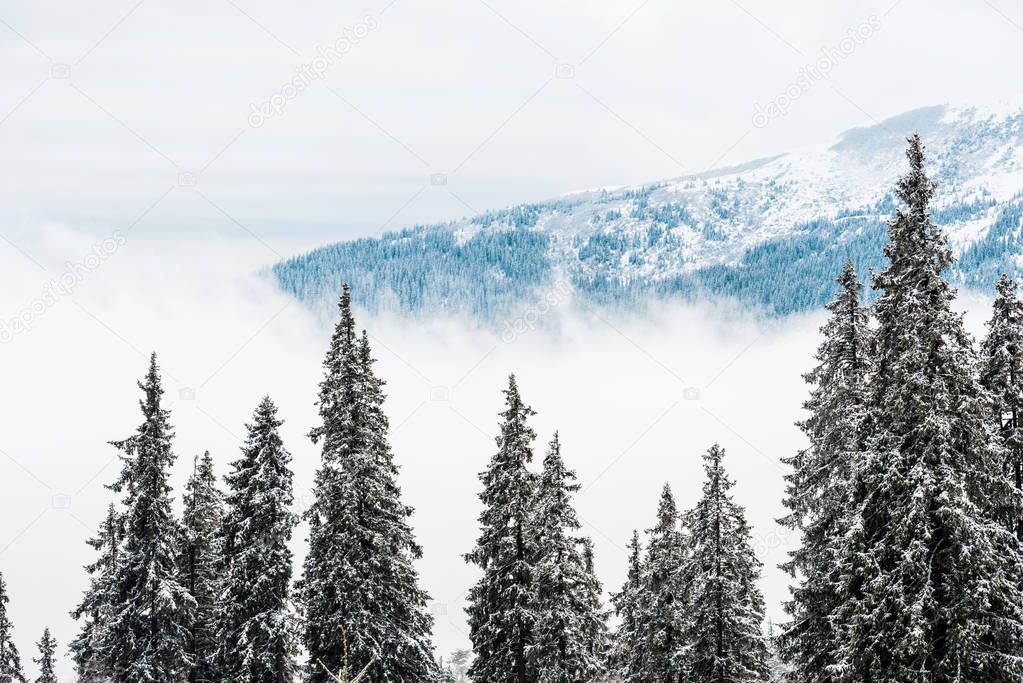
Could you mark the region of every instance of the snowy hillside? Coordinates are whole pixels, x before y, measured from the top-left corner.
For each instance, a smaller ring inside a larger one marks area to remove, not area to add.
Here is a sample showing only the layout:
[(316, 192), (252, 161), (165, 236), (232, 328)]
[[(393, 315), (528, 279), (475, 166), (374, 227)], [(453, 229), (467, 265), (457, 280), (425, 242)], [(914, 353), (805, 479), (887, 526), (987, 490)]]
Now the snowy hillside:
[(1023, 107), (973, 108), (938, 106), (911, 111), (870, 127), (848, 130), (831, 147), (802, 150), (725, 169), (635, 187), (580, 192), (542, 203), (520, 205), (440, 225), (418, 226), (372, 239), (337, 243), (272, 266), (280, 287), (314, 308), (334, 303), (343, 281), (351, 281), (360, 304), (373, 311), (395, 311), (420, 317), (444, 312), (486, 321), (516, 314), (551, 296), (604, 306), (638, 306), (660, 298), (708, 299), (723, 296), (770, 315), (783, 315), (820, 306), (834, 293), (833, 279), (847, 255), (855, 259), (862, 272), (881, 265), (887, 218), (894, 212), (893, 182), (904, 169), (905, 135), (918, 130), (929, 149), (929, 170), (938, 183), (934, 220), (948, 230), (959, 261), (952, 278), (967, 287), (988, 289), (1002, 270), (1018, 274), (1023, 245), (1020, 230), (1023, 211)]

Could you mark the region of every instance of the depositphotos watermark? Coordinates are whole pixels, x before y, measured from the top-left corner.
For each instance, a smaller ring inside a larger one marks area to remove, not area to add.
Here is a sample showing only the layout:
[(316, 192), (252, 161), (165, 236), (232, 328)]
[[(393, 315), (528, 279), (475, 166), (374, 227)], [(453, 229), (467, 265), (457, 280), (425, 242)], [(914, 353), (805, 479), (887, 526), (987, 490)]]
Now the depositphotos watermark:
[(18, 315), (8, 320), (0, 319), (0, 344), (8, 344), (18, 335), (32, 330), (36, 320), (61, 299), (72, 295), (76, 287), (98, 268), (128, 240), (119, 230), (111, 236), (93, 245), (92, 250), (76, 261), (66, 261), (63, 273), (45, 284), (40, 295), (21, 310)]
[(560, 305), (571, 293), (571, 287), (567, 281), (560, 281), (544, 292), (538, 302), (530, 307), (521, 315), (515, 319), (504, 321), (504, 330), (501, 335), (501, 339), (506, 343), (511, 343), (524, 334), (535, 329), (539, 324), (550, 312), (554, 308)]
[(797, 78), (765, 104), (755, 103), (752, 123), (757, 128), (765, 128), (772, 120), (787, 114), (792, 103), (808, 92), (818, 83), (829, 78), (833, 70), (882, 28), (881, 20), (872, 14), (866, 21), (855, 27), (848, 30), (847, 35), (834, 46), (827, 46), (821, 49), (820, 55), (815, 61), (800, 68)]
[(288, 103), (318, 80), (323, 79), (328, 71), (343, 59), (346, 54), (378, 27), (378, 21), (373, 15), (366, 15), (362, 21), (342, 30), (342, 34), (330, 45), (317, 47), (315, 57), (307, 63), (295, 67), (296, 76), (282, 86), (266, 100), (260, 103), (251, 103), (248, 124), (254, 128), (259, 128), (269, 119), (282, 115)]

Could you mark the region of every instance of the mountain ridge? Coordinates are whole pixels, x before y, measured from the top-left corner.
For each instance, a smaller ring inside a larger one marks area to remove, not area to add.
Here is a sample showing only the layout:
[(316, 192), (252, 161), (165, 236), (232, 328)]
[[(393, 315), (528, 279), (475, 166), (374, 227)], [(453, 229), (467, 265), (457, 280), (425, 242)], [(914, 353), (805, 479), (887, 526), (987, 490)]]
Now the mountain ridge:
[(516, 205), (444, 223), (415, 226), (380, 236), (330, 244), (271, 266), (280, 287), (311, 307), (333, 306), (343, 281), (351, 282), (359, 304), (372, 312), (392, 312), (414, 317), (451, 314), (484, 323), (512, 316), (543, 299), (554, 287), (570, 289), (572, 299), (588, 305), (636, 310), (654, 301), (728, 299), (767, 316), (780, 317), (818, 307), (832, 297), (834, 278), (845, 258), (853, 258), (861, 272), (882, 266), (887, 221), (895, 212), (894, 183), (905, 167), (905, 136), (918, 131), (929, 148), (928, 171), (938, 183), (933, 219), (947, 230), (958, 260), (951, 277), (962, 287), (988, 289), (1001, 271), (1019, 276), (1023, 198), (1023, 106), (989, 108), (940, 105), (911, 110), (872, 125), (846, 130), (831, 145), (800, 149), (702, 173), (633, 186), (575, 191), (550, 200)]

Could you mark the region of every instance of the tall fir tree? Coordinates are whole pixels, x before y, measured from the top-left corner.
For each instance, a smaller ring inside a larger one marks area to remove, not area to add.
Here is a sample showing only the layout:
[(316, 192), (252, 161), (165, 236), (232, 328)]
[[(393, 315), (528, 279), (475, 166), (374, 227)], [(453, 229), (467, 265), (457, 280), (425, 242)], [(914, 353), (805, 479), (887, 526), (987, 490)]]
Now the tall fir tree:
[(23, 673), (19, 652), (13, 640), (13, 632), (14, 626), (8, 614), (8, 608), (9, 598), (7, 592), (7, 587), (2, 573), (0, 573), (0, 683), (27, 683)]
[(583, 633), (585, 649), (595, 664), (600, 677), (607, 673), (609, 650), (610, 646), (607, 621), (609, 614), (602, 602), (603, 586), (596, 574), (593, 543), (591, 538), (584, 536), (581, 540), (584, 572), (582, 582), (579, 588), (580, 601), (583, 605), (582, 611), (586, 616)]
[(195, 602), (195, 607), (189, 627), (188, 653), (192, 663), (188, 677), (189, 683), (215, 683), (221, 680), (216, 661), (218, 647), (217, 630), (217, 597), (223, 564), (222, 526), (223, 522), (223, 496), (218, 488), (211, 455), (207, 450), (202, 457), (195, 459), (193, 472), (185, 487), (182, 521), (183, 534), (180, 558), (182, 581)]
[(687, 592), (682, 573), (686, 558), (686, 546), (679, 522), (679, 514), (676, 502), (669, 485), (665, 484), (659, 501), (656, 524), (648, 532), (647, 554), (642, 568), (640, 609), (636, 642), (636, 670), (628, 673), (626, 681), (657, 681), (665, 683), (684, 683), (686, 672), (686, 632)]
[(33, 659), (39, 670), (39, 674), (35, 680), (35, 683), (59, 683), (54, 670), (57, 644), (57, 642), (51, 634), (50, 629), (47, 627), (37, 645), (39, 652), (39, 657)]
[(438, 673), (431, 642), (432, 619), (427, 610), (428, 595), (421, 589), (414, 562), (422, 555), (409, 523), (413, 508), (402, 503), (395, 462), (387, 438), (388, 422), (383, 410), (383, 381), (376, 377), (367, 336), (357, 337), (349, 288), (345, 285), (339, 306), (341, 314), (324, 361), (325, 376), (321, 383), (318, 403), (322, 423), (309, 434), (316, 443), (322, 443), (322, 464), (315, 477), (314, 502), (305, 514), (310, 526), (309, 547), (299, 588), (305, 619), (304, 639), (309, 658), (305, 679), (311, 683), (327, 683), (329, 678), (321, 663), (336, 670), (343, 659), (341, 629), (348, 633), (351, 667), (358, 672), (372, 660), (374, 681), (414, 683), (433, 679)]
[(532, 601), (534, 606), (533, 643), (528, 650), (528, 667), (535, 672), (537, 683), (568, 683), (593, 680), (603, 669), (602, 657), (594, 650), (600, 646), (598, 624), (604, 623), (599, 602), (599, 583), (595, 595), (592, 568), (587, 566), (585, 541), (578, 536), (580, 527), (571, 496), (580, 489), (574, 472), (567, 468), (562, 457), (559, 438), (556, 432), (544, 460), (542, 473), (538, 481), (527, 533), (535, 542), (536, 556), (533, 561)]
[(78, 675), (78, 680), (85, 682), (109, 680), (113, 676), (112, 645), (109, 628), (117, 602), (115, 595), (118, 555), (122, 535), (121, 528), (122, 521), (112, 502), (108, 507), (107, 514), (96, 536), (87, 542), (97, 554), (96, 560), (85, 567), (90, 577), (88, 586), (78, 606), (71, 613), (72, 617), (82, 622), (78, 635), (69, 645)]
[(125, 511), (123, 519), (123, 546), (119, 552), (113, 589), (114, 604), (106, 628), (115, 683), (178, 683), (186, 677), (192, 663), (188, 654), (189, 632), (195, 601), (181, 582), (176, 544), (181, 537), (180, 525), (173, 516), (168, 472), (175, 459), (171, 449), (172, 430), (169, 421), (169, 412), (160, 405), (163, 391), (155, 354), (152, 354), (146, 378), (138, 384), (143, 393), (140, 405), (144, 420), (132, 436), (112, 444), (122, 451), (123, 469), (112, 489), (125, 495)]
[(867, 381), (870, 334), (867, 312), (862, 304), (862, 289), (853, 262), (849, 259), (837, 281), (841, 287), (835, 299), (826, 306), (830, 316), (820, 330), (823, 339), (816, 353), (817, 366), (803, 377), (811, 387), (810, 397), (803, 405), (809, 416), (799, 424), (810, 445), (785, 461), (793, 470), (786, 475), (787, 493), (784, 503), (791, 513), (779, 522), (802, 535), (801, 543), (783, 567), (798, 583), (785, 607), (791, 619), (778, 639), (782, 654), (791, 667), (785, 679), (791, 683), (830, 683), (838, 644), (838, 633), (833, 619), (842, 582), (836, 570), (836, 560), (849, 526), (849, 501), (851, 481), (858, 454), (862, 449), (865, 386)]
[(626, 683), (638, 683), (640, 671), (638, 659), (639, 648), (637, 646), (641, 626), (640, 621), (642, 610), (642, 550), (638, 530), (634, 530), (628, 546), (629, 559), (626, 579), (620, 591), (612, 595), (611, 600), (613, 609), (619, 621), (618, 625), (612, 636), (609, 654), (609, 673), (618, 676)]
[(504, 392), (505, 403), (496, 451), (480, 478), (484, 486), (480, 498), (484, 508), (479, 518), (480, 531), (475, 548), (465, 558), (482, 569), (482, 576), (469, 592), (467, 612), (471, 639), (476, 657), (469, 669), (471, 680), (492, 683), (528, 683), (536, 680), (538, 673), (530, 667), (529, 652), (534, 643), (535, 611), (532, 600), (533, 564), (536, 553), (535, 539), (529, 534), (531, 507), (536, 487), (536, 475), (530, 471), (535, 433), (527, 422), (534, 412), (522, 399), (513, 374)]
[(262, 399), (253, 416), (240, 458), (232, 463), (230, 473), (225, 477), (228, 487), (224, 520), (224, 570), (218, 609), (218, 641), (221, 646), (219, 661), (221, 680), (227, 683), (292, 683), (296, 669), (297, 623), (288, 602), (292, 573), (292, 554), (289, 545), (298, 517), (289, 510), (294, 499), (290, 454), (284, 446), (278, 430), (284, 422), (277, 418), (277, 408), (268, 395)]
[[(996, 282), (997, 295), (993, 304), (993, 313), (987, 325), (989, 331), (981, 346), (980, 382), (991, 398), (990, 415), (1005, 453), (1004, 469), (1017, 490), (1023, 489), (1023, 302), (1019, 297), (1017, 283), (1003, 273)], [(1023, 517), (1015, 514), (1005, 521), (1023, 540)]]
[(842, 553), (843, 603), (835, 618), (844, 631), (835, 678), (841, 681), (927, 681), (931, 683), (1019, 680), (1023, 673), (1023, 598), (1019, 576), (1021, 558), (1016, 537), (995, 519), (1018, 507), (1018, 494), (1002, 474), (1002, 455), (986, 415), (985, 396), (976, 377), (976, 355), (960, 315), (951, 310), (955, 294), (943, 275), (953, 260), (944, 235), (931, 219), (929, 207), (935, 187), (924, 171), (924, 150), (918, 136), (912, 136), (907, 147), (910, 170), (897, 184), (897, 194), (904, 204), (889, 225), (890, 241), (884, 250), (890, 265), (873, 280), (880, 294), (873, 308), (877, 323), (867, 404), (869, 432), (852, 487), (853, 520)]
[(691, 683), (767, 683), (770, 679), (768, 643), (764, 632), (764, 600), (757, 585), (761, 566), (752, 546), (751, 528), (747, 522), (743, 508), (734, 501), (731, 491), (734, 484), (723, 467), (724, 450), (714, 444), (703, 457), (706, 476), (700, 502), (684, 515), (683, 523), (690, 547), (685, 573), (689, 594), (687, 625), (686, 682)]

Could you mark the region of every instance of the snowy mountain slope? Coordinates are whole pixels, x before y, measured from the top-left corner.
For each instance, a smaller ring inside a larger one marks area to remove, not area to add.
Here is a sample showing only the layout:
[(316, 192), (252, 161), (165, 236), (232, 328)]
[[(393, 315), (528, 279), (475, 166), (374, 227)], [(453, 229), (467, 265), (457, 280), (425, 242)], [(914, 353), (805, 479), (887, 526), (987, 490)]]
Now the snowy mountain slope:
[(846, 257), (854, 258), (862, 270), (880, 267), (887, 220), (895, 209), (892, 186), (904, 167), (905, 135), (918, 130), (929, 147), (929, 170), (938, 184), (934, 218), (947, 229), (959, 260), (954, 277), (966, 287), (988, 288), (1001, 270), (1018, 275), (1023, 247), (1020, 231), (1023, 202), (1023, 106), (977, 107), (936, 106), (910, 111), (873, 126), (848, 130), (831, 147), (806, 149), (729, 168), (636, 187), (583, 191), (541, 203), (520, 205), (440, 225), (418, 226), (378, 238), (338, 243), (274, 265), (272, 271), (283, 289), (315, 308), (334, 302), (344, 280), (351, 281), (362, 305), (374, 311), (389, 310), (422, 317), (444, 312), (489, 321), (524, 311), (552, 292), (594, 305), (636, 307), (661, 298), (705, 299), (723, 296), (770, 315), (783, 315), (820, 306), (833, 294), (833, 277)]

